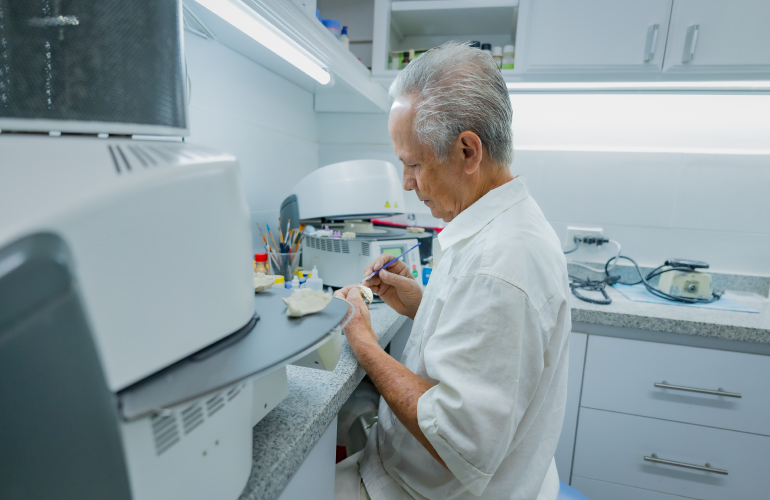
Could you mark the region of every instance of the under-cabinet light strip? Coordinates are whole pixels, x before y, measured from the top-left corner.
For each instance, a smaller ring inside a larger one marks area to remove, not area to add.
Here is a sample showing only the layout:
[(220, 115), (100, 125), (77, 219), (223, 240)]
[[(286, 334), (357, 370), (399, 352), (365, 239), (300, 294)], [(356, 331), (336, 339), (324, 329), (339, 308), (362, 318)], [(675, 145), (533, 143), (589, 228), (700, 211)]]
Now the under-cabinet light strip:
[(239, 0), (195, 0), (201, 5), (248, 36), (264, 46), (320, 83), (324, 85), (330, 82), (331, 78), (329, 71), (304, 52), (295, 42), (278, 30), (252, 9)]
[(600, 146), (557, 146), (545, 144), (536, 144), (524, 146), (514, 146), (514, 151), (548, 151), (571, 152), (601, 152), (624, 153), (669, 153), (692, 154), (735, 155), (770, 155), (770, 149), (715, 148), (702, 147), (698, 148), (694, 147), (690, 148), (684, 147), (636, 147), (632, 146), (624, 147)]
[(671, 90), (686, 89), (709, 90), (747, 90), (770, 91), (770, 81), (758, 81), (720, 81), (706, 82), (702, 81), (694, 82), (539, 82), (535, 83), (517, 82), (511, 82), (507, 83), (508, 90), (586, 90)]

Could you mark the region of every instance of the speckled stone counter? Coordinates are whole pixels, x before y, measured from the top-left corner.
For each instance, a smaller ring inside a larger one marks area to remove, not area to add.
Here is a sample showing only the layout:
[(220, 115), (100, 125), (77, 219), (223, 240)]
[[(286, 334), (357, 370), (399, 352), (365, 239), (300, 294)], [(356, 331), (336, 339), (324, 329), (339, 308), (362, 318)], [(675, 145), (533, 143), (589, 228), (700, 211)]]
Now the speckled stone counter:
[[(358, 364), (349, 345), (345, 341), (337, 368), (332, 372), (292, 366), (287, 367), (288, 374), (289, 396), (254, 427), (253, 468), (240, 500), (272, 500), (278, 497), (352, 392), (364, 376), (364, 371)], [(373, 305), (370, 312), (373, 328), (377, 335), (380, 345), (384, 347), (392, 338), (407, 318), (399, 315), (389, 307), (381, 303)]]
[(571, 296), (570, 301), (573, 325), (581, 323), (687, 335), (765, 344), (770, 344), (770, 302), (767, 298), (754, 293), (727, 291), (727, 295), (759, 311), (759, 314), (718, 310), (693, 307), (636, 302), (628, 300), (619, 292), (608, 286), (608, 294), (612, 300), (611, 305), (600, 305), (588, 303)]

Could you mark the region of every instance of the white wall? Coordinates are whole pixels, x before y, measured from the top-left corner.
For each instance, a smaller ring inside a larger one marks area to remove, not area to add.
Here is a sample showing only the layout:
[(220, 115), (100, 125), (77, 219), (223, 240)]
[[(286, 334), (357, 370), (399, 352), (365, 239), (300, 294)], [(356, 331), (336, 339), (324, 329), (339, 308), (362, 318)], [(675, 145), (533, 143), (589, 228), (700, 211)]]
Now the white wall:
[[(515, 159), (511, 171), (525, 176), (532, 194), (559, 235), (563, 240), (567, 225), (603, 226), (605, 235), (623, 244), (623, 253), (636, 259), (641, 265), (657, 265), (672, 257), (706, 260), (717, 271), (765, 275), (770, 274), (770, 96), (664, 95), (547, 95), (521, 94), (511, 97), (514, 107)], [(319, 115), (319, 165), (359, 158), (380, 158), (397, 163), (387, 131), (387, 115), (375, 115), (323, 113)], [(572, 259), (604, 262), (610, 255), (609, 248), (603, 251), (580, 251), (570, 255)], [(425, 212), (424, 206), (411, 199), (410, 211)]]
[(209, 146), (234, 154), (239, 159), (245, 193), (251, 212), (256, 251), (262, 251), (255, 224), (276, 226), (280, 204), (298, 181), (318, 166), (318, 128), (312, 94), (215, 41), (206, 40), (185, 31), (185, 53), (192, 86), (190, 108), (191, 142)]

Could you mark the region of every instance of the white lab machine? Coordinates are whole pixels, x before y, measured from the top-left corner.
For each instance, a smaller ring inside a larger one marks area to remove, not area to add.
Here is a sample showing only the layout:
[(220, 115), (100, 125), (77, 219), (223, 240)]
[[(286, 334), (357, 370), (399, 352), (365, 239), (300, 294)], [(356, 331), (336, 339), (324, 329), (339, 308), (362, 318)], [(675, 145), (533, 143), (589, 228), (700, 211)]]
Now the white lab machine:
[[(288, 290), (273, 290), (254, 296), (250, 218), (243, 194), (237, 161), (231, 156), (180, 141), (132, 140), (130, 133), (185, 135), (187, 130), (179, 0), (137, 0), (128, 11), (118, 0), (93, 1), (68, 1), (66, 16), (39, 18), (39, 11), (21, 4), (4, 19), (10, 52), (7, 95), (10, 105), (0, 107), (0, 393), (0, 498), (157, 499), (238, 499), (252, 468), (252, 427), (288, 394), (285, 365), (314, 351), (330, 339), (349, 309), (336, 299), (325, 310), (296, 323), (286, 318), (281, 298)], [(54, 74), (33, 63), (51, 60)], [(57, 22), (56, 38), (41, 27)], [(104, 28), (104, 39), (93, 40), (90, 32)], [(128, 32), (133, 43), (114, 43)]]
[(396, 257), (419, 242), (421, 246), (402, 257), (413, 276), (420, 282), (423, 260), (430, 255), (431, 233), (414, 233), (402, 228), (373, 225), (372, 218), (404, 214), (404, 199), (402, 186), (394, 165), (388, 162), (379, 160), (356, 160), (329, 165), (312, 172), (300, 181), (281, 205), (281, 221), (292, 221), (292, 226), (297, 227), (300, 221), (320, 229), (328, 226), (330, 231), (342, 233), (356, 233), (354, 238), (333, 237), (323, 230), (315, 234), (306, 233), (302, 246), (303, 267), (309, 269), (316, 266), (324, 280), (324, 284), (336, 287), (343, 287), (363, 280), (365, 267), (382, 253), (389, 253)]

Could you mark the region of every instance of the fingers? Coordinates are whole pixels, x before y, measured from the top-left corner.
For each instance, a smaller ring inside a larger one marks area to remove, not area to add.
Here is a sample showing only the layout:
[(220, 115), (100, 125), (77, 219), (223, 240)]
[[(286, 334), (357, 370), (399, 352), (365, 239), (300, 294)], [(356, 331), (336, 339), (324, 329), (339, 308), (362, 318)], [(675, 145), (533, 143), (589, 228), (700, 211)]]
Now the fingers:
[(361, 295), (360, 291), (357, 287), (353, 287), (348, 291), (346, 296), (347, 300), (353, 304), (357, 308), (361, 307), (366, 305)]
[[(389, 262), (393, 259), (393, 255), (386, 253), (380, 255), (371, 263), (365, 269), (363, 277), (367, 277), (374, 272), (381, 269)], [(405, 264), (401, 260), (396, 260), (395, 262), (386, 268), (390, 272), (400, 275), (407, 276), (409, 273)], [(368, 280), (364, 284), (369, 287), (378, 286), (380, 283), (379, 273)]]
[(393, 286), (398, 289), (402, 289), (410, 284), (408, 280), (410, 279), (395, 273), (386, 270), (382, 270), (379, 274), (381, 281), (386, 284)]
[(357, 286), (358, 285), (349, 285), (345, 287), (334, 292), (333, 296), (344, 299), (347, 299), (348, 294), (351, 289)]

